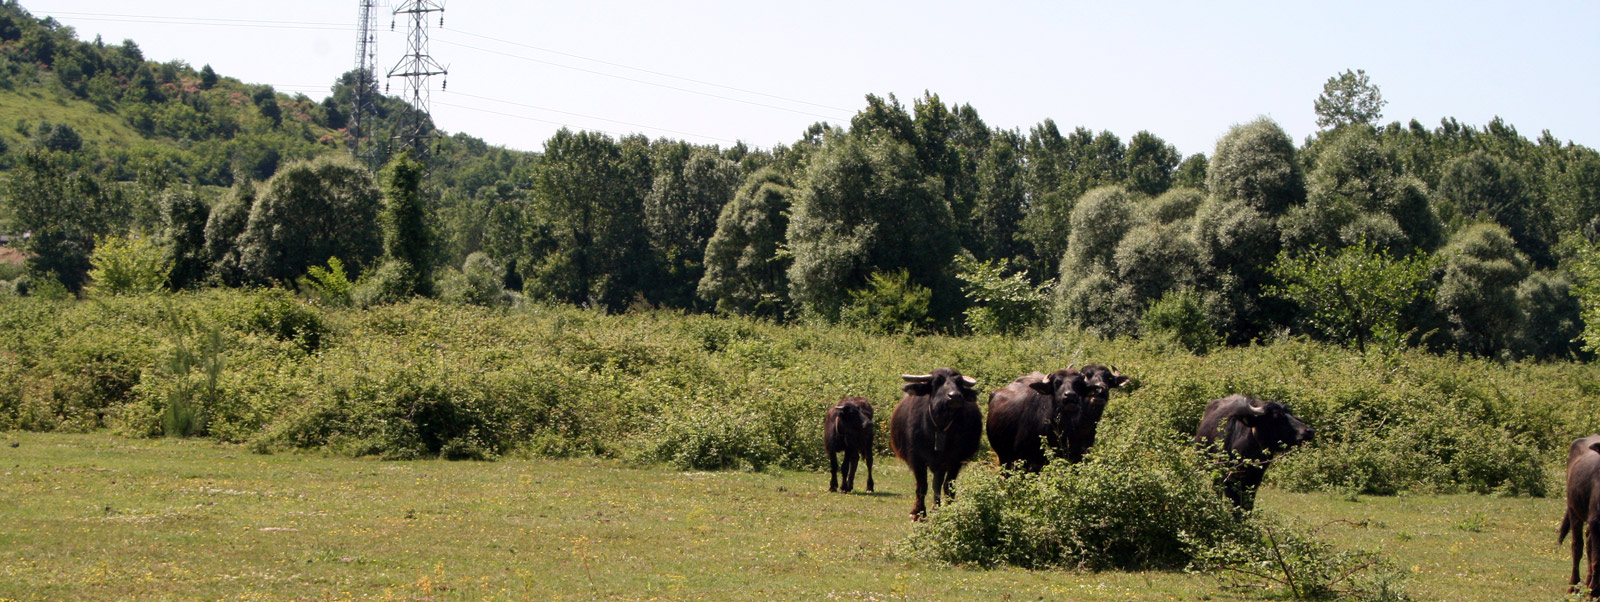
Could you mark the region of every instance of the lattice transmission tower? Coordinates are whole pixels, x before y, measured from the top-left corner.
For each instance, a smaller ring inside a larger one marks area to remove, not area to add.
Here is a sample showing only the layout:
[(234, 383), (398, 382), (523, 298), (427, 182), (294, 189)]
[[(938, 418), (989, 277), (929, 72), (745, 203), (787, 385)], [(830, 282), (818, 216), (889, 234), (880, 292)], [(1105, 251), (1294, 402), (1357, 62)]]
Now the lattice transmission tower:
[(372, 29), (374, 10), (378, 5), (377, 0), (358, 0), (359, 7), (358, 28), (358, 40), (355, 67), (357, 79), (352, 89), (352, 102), (348, 124), (352, 156), (371, 164), (373, 157), (369, 146), (367, 150), (363, 152), (363, 141), (370, 135), (365, 126), (366, 116), (372, 113), (375, 89), (375, 36)]
[(407, 34), (408, 44), (407, 52), (387, 74), (388, 79), (401, 78), (405, 81), (403, 98), (414, 109), (401, 117), (395, 137), (398, 141), (414, 149), (419, 156), (425, 155), (427, 150), (426, 140), (431, 137), (432, 131), (429, 106), (430, 92), (429, 79), (434, 76), (445, 76), (441, 90), (447, 86), (448, 68), (430, 56), (428, 32), (430, 14), (440, 13), (439, 26), (443, 27), (443, 0), (403, 0), (393, 13), (397, 17), (404, 15), (409, 17)]

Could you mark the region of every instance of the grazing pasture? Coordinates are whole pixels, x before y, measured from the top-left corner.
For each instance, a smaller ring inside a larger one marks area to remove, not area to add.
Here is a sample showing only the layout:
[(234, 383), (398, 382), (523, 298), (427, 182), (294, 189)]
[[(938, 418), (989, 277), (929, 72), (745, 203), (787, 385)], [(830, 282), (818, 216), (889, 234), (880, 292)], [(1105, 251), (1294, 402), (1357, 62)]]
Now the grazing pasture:
[[(498, 462), (384, 461), (307, 453), (253, 454), (241, 446), (202, 441), (129, 439), (102, 434), (74, 435), (12, 432), (0, 437), (0, 599), (35, 600), (243, 599), (248, 600), (749, 600), (1249, 600), (1257, 593), (1220, 590), (1216, 578), (1177, 571), (1087, 572), (949, 567), (909, 560), (898, 550), (915, 525), (904, 519), (912, 478), (899, 463), (882, 463), (877, 494), (828, 494), (825, 471), (689, 472), (596, 459), (504, 459)], [(1383, 549), (1411, 574), (1407, 589), (1415, 600), (1557, 599), (1565, 589), (1568, 550), (1554, 541), (1563, 506), (1560, 498), (1495, 497), (1470, 494), (1376, 497), (1287, 492), (1267, 486), (1257, 507), (1325, 526), (1323, 533), (1342, 547)]]

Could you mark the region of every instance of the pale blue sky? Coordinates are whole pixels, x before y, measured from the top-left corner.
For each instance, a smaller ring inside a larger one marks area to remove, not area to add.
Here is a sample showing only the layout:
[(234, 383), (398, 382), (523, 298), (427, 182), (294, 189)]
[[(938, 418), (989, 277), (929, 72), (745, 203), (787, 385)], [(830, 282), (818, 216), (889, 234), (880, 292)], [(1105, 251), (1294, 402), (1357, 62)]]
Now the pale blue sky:
[[(432, 55), (452, 68), (447, 91), (432, 94), (438, 126), (518, 149), (537, 150), (559, 126), (723, 144), (739, 139), (759, 147), (792, 142), (814, 120), (844, 122), (863, 105), (862, 95), (895, 93), (907, 105), (928, 89), (948, 103), (971, 103), (991, 126), (1024, 129), (1050, 117), (1064, 128), (1108, 129), (1125, 139), (1144, 128), (1166, 139), (1186, 155), (1210, 150), (1229, 126), (1266, 114), (1299, 140), (1316, 131), (1312, 103), (1327, 78), (1347, 68), (1364, 68), (1386, 97), (1385, 121), (1417, 119), (1432, 127), (1444, 116), (1480, 126), (1498, 114), (1530, 138), (1547, 128), (1560, 139), (1600, 148), (1600, 2), (1158, 2), (744, 1), (536, 1), (446, 0), (445, 29), (434, 29)], [(25, 8), (72, 25), (83, 39), (136, 40), (148, 59), (209, 63), (223, 74), (321, 99), (336, 76), (354, 66), (356, 0), (202, 1), (21, 0)], [(390, 32), (385, 8), (378, 39), (378, 71), (387, 71), (404, 51), (402, 35)]]

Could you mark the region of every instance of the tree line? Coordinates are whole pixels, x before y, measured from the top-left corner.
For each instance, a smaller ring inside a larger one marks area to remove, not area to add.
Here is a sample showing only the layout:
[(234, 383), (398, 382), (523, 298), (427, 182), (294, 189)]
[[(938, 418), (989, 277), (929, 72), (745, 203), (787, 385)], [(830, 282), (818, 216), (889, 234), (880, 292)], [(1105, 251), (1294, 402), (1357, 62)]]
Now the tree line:
[[(1532, 141), (1498, 118), (1480, 128), (1444, 118), (1437, 126), (1382, 121), (1380, 91), (1358, 70), (1332, 76), (1313, 105), (1321, 130), (1298, 143), (1268, 118), (1233, 126), (1210, 153), (1186, 156), (1147, 130), (1124, 140), (1111, 132), (1061, 128), (1049, 118), (1026, 130), (989, 127), (971, 105), (951, 105), (929, 92), (906, 106), (893, 96), (870, 95), (848, 124), (815, 123), (794, 142), (765, 149), (561, 130), (537, 153), (510, 152), (465, 135), (441, 137), (425, 157), (401, 157), (389, 146), (371, 154), (390, 164), (376, 177), (370, 165), (330, 158), (344, 146), (341, 111), (355, 85), (376, 85), (347, 72), (324, 102), (297, 101), (259, 90), (230, 105), (238, 128), (202, 128), (188, 147), (151, 144), (123, 151), (82, 139), (69, 125), (28, 126), (26, 142), (0, 153), (6, 174), (2, 215), (12, 230), (29, 232), (30, 269), (75, 291), (87, 284), (97, 239), (137, 232), (161, 243), (169, 288), (274, 284), (316, 287), (335, 258), (365, 302), (433, 294), (494, 304), (515, 296), (622, 311), (646, 307), (843, 323), (877, 331), (1012, 333), (1051, 323), (1111, 336), (1165, 338), (1195, 350), (1295, 333), (1365, 346), (1406, 344), (1504, 358), (1582, 356), (1587, 265), (1600, 232), (1600, 154), (1544, 132)], [(13, 2), (0, 9), (0, 71), (88, 96), (96, 77), (120, 87), (107, 108), (132, 121), (155, 105), (205, 105), (204, 120), (229, 121), (205, 93), (236, 84), (212, 72), (137, 60), (136, 46), (76, 42), (69, 28), (29, 17)], [(193, 153), (204, 144), (235, 145), (225, 178), (179, 163), (124, 161), (119, 156)], [(275, 161), (255, 162), (239, 140), (293, 124)], [(393, 98), (381, 99), (375, 121), (380, 129), (410, 117)]]

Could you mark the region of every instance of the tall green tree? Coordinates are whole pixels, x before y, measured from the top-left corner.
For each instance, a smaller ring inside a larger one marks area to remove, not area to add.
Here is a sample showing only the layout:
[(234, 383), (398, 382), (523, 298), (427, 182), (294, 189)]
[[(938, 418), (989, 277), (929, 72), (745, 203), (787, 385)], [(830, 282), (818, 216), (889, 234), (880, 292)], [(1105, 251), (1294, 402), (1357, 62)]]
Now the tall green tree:
[(410, 149), (405, 149), (390, 161), (383, 174), (384, 198), (378, 218), (383, 234), (383, 260), (403, 263), (410, 278), (402, 285), (408, 289), (402, 296), (418, 295), (431, 296), (433, 292), (433, 271), (436, 253), (436, 243), (423, 197), (422, 185), (425, 172), (423, 164), (417, 161)]
[(1240, 201), (1270, 216), (1276, 216), (1305, 199), (1304, 181), (1294, 143), (1278, 124), (1265, 117), (1249, 123), (1235, 126), (1219, 141), (1207, 167), (1207, 189), (1211, 195)]
[(534, 245), (538, 250), (524, 270), (524, 291), (528, 294), (619, 311), (626, 307), (636, 289), (642, 264), (647, 260), (647, 243), (642, 230), (643, 210), (640, 190), (649, 188), (648, 147), (642, 156), (636, 151), (624, 152), (624, 145), (602, 134), (561, 129), (545, 143), (545, 153), (537, 168), (529, 210), (533, 228), (547, 241)]
[(72, 153), (33, 149), (18, 156), (16, 165), (5, 178), (2, 199), (14, 227), (33, 234), (22, 243), (22, 250), (29, 253), (28, 266), (35, 272), (48, 273), (72, 291), (79, 291), (85, 283), (90, 266), (89, 259), (97, 236), (111, 234), (126, 218), (129, 207), (115, 187), (103, 183), (85, 163), (84, 159)]
[(1481, 356), (1496, 357), (1509, 350), (1519, 324), (1517, 288), (1530, 272), (1528, 260), (1516, 247), (1512, 238), (1503, 228), (1495, 224), (1476, 224), (1459, 231), (1442, 251), (1444, 269), (1437, 296), (1438, 305), (1449, 321), (1453, 338), (1458, 349)]
[(1444, 218), (1457, 225), (1487, 219), (1502, 226), (1515, 242), (1518, 250), (1541, 267), (1554, 267), (1554, 257), (1551, 250), (1554, 234), (1550, 231), (1551, 221), (1543, 203), (1524, 170), (1509, 159), (1483, 151), (1475, 151), (1450, 160), (1444, 167), (1436, 193)]
[(1584, 350), (1590, 353), (1600, 353), (1600, 243), (1591, 242), (1581, 246), (1576, 258), (1572, 261), (1569, 268), (1575, 280), (1573, 291), (1579, 299), (1583, 329)]
[(1017, 131), (996, 131), (978, 165), (976, 175), (978, 186), (974, 207), (968, 220), (974, 223), (975, 234), (968, 247), (979, 260), (1021, 260), (1030, 265), (1034, 262), (1026, 261), (1031, 256), (1021, 238), (1022, 222), (1027, 213), (1025, 174), (1022, 159), (1024, 141)]
[(923, 175), (914, 147), (882, 132), (870, 130), (865, 134), (833, 135), (811, 159), (804, 182), (798, 193), (787, 235), (793, 262), (789, 270), (790, 295), (802, 311), (834, 320), (849, 297), (849, 292), (867, 286), (869, 275), (907, 270), (912, 284), (932, 290), (932, 312), (940, 319), (952, 319), (961, 301), (949, 284), (951, 259), (960, 248), (949, 207), (941, 197), (941, 181)]
[(238, 240), (242, 268), (248, 280), (261, 283), (290, 282), (305, 274), (310, 266), (325, 264), (329, 258), (338, 257), (349, 269), (360, 270), (372, 266), (381, 253), (383, 242), (377, 218), (381, 202), (378, 188), (368, 169), (344, 157), (326, 156), (315, 160), (295, 163), (285, 167), (263, 184), (259, 199), (254, 203), (245, 229)]
[(242, 284), (244, 276), (239, 250), (239, 238), (246, 229), (256, 199), (257, 184), (247, 179), (241, 179), (212, 207), (207, 219), (204, 232), (207, 262), (211, 266), (209, 276), (228, 286), (237, 286)]
[(650, 191), (644, 200), (645, 229), (660, 272), (654, 284), (646, 287), (646, 297), (653, 302), (673, 307), (692, 308), (696, 306), (694, 292), (704, 274), (706, 245), (716, 231), (718, 215), (732, 198), (739, 184), (740, 172), (738, 165), (709, 147), (692, 150), (676, 169), (658, 169)]
[(787, 273), (791, 258), (783, 251), (788, 225), (788, 215), (796, 192), (776, 169), (764, 168), (746, 178), (733, 200), (724, 206), (718, 218), (716, 231), (708, 242), (705, 252), (706, 271), (698, 286), (699, 297), (714, 304), (719, 312), (781, 317), (788, 309), (788, 290)]
[(1354, 71), (1348, 70), (1327, 80), (1321, 93), (1314, 103), (1318, 126), (1327, 129), (1353, 124), (1376, 125), (1382, 117), (1382, 107), (1388, 103), (1382, 98), (1378, 85), (1372, 84), (1363, 69)]
[(170, 270), (166, 278), (167, 287), (177, 290), (193, 287), (205, 279), (210, 267), (209, 254), (206, 248), (205, 230), (211, 209), (188, 187), (167, 190), (161, 194), (158, 203), (160, 207), (162, 227), (162, 245)]
[(1150, 196), (1160, 195), (1172, 186), (1174, 173), (1180, 164), (1181, 156), (1175, 147), (1147, 131), (1140, 131), (1129, 140), (1124, 156), (1123, 170), (1126, 174), (1126, 182), (1128, 189)]

